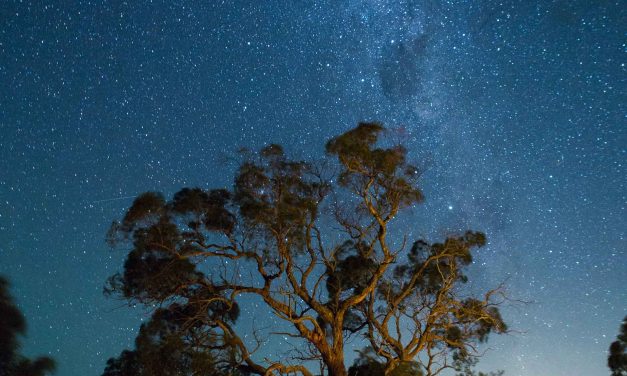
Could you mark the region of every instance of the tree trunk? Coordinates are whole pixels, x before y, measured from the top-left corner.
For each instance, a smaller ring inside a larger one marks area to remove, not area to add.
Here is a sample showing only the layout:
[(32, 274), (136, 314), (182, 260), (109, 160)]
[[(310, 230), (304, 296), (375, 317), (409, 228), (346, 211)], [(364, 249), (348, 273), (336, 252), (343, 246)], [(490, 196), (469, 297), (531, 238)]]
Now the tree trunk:
[(342, 331), (345, 312), (336, 312), (332, 324), (332, 343), (330, 347), (330, 351), (327, 354), (325, 361), (327, 368), (328, 376), (347, 376), (347, 370), (344, 363), (344, 346), (343, 331)]
[(344, 364), (343, 365), (343, 361), (339, 360), (341, 361), (335, 361), (331, 363), (327, 363), (327, 368), (328, 376), (347, 376), (347, 371)]

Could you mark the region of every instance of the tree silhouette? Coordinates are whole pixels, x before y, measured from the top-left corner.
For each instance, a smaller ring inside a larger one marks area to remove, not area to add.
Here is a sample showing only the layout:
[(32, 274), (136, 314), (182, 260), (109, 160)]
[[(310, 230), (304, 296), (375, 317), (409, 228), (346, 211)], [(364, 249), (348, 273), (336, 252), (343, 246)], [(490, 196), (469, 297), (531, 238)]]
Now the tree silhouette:
[(9, 282), (4, 277), (0, 276), (0, 376), (40, 376), (55, 371), (55, 363), (51, 358), (45, 357), (40, 357), (34, 360), (29, 359), (19, 354), (20, 347), (19, 336), (25, 334), (26, 330), (26, 322), (23, 315), (13, 301), (13, 299), (9, 292)]
[(612, 343), (609, 348), (608, 366), (612, 372), (611, 376), (627, 376), (627, 315), (623, 320), (617, 340)]
[[(386, 368), (385, 363), (383, 363), (373, 350), (372, 347), (368, 347), (363, 350), (359, 351), (359, 355), (352, 366), (348, 370), (348, 376), (385, 376)], [(389, 374), (391, 376), (423, 376), (420, 364), (414, 361), (409, 361), (398, 364)]]
[[(433, 375), (445, 368), (454, 368), (459, 360), (473, 357), (476, 344), (486, 340), (489, 333), (507, 330), (497, 308), (502, 289), (491, 290), (478, 299), (462, 295), (461, 286), (468, 280), (463, 271), (472, 261), (471, 250), (485, 245), (485, 235), (471, 231), (433, 243), (420, 239), (407, 246), (409, 236), (394, 219), (424, 199), (417, 185), (420, 170), (407, 162), (404, 146), (386, 144), (384, 127), (375, 123), (365, 123), (327, 142), (325, 159), (313, 163), (288, 159), (280, 145), (272, 144), (255, 153), (247, 153), (236, 174), (233, 189), (183, 188), (168, 201), (161, 193), (149, 192), (138, 196), (121, 221), (113, 224), (108, 236), (110, 243), (130, 246), (123, 271), (110, 277), (105, 292), (158, 309), (152, 319), (160, 322), (163, 310), (176, 313), (176, 324), (167, 328), (177, 333), (172, 341), (159, 342), (157, 347), (166, 346), (185, 355), (174, 360), (174, 369), (185, 359), (185, 371), (197, 355), (224, 367), (261, 375), (298, 373), (311, 376), (311, 364), (320, 364), (320, 374), (347, 376), (344, 358), (346, 339), (357, 334), (364, 337), (385, 375), (406, 373), (412, 371)], [(268, 334), (293, 338), (294, 351), (274, 360), (255, 356), (254, 350), (264, 344), (260, 336), (249, 336), (238, 329), (235, 312), (253, 295), (286, 325)], [(109, 363), (109, 370), (120, 369), (121, 360), (145, 359), (140, 332), (135, 353), (126, 353)], [(168, 366), (168, 356), (148, 356), (159, 361), (161, 371)], [(178, 374), (196, 374), (180, 370)]]
[[(164, 309), (157, 309), (152, 316), (151, 320), (141, 326), (134, 351), (123, 351), (118, 358), (109, 359), (103, 376), (145, 376), (156, 375), (169, 376), (192, 375), (233, 375), (237, 373), (233, 366), (236, 362), (232, 359), (233, 354), (225, 348), (218, 352), (214, 351), (213, 331), (211, 327), (205, 325), (201, 320), (191, 323), (188, 318), (198, 314), (189, 310), (194, 309), (193, 305), (180, 305), (175, 303)], [(228, 312), (220, 312), (221, 317), (232, 316), (227, 321), (234, 321), (238, 313), (232, 310)]]

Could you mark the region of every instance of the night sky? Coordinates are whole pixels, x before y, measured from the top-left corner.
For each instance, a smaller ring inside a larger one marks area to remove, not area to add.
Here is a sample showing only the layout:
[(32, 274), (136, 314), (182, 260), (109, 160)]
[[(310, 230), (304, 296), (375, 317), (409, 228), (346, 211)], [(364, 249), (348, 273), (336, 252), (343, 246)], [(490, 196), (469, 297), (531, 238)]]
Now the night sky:
[[(625, 65), (627, 12), (626, 2), (597, 0), (519, 1), (347, 1), (255, 1), (226, 4), (217, 1), (91, 2), (2, 1), (0, 5), (0, 272), (12, 280), (12, 292), (30, 324), (24, 350), (28, 355), (49, 354), (59, 362), (58, 375), (100, 375), (108, 358), (131, 346), (141, 322), (149, 317), (148, 311), (102, 295), (103, 284), (123, 263), (125, 252), (110, 250), (103, 239), (111, 222), (120, 217), (138, 193), (153, 189), (170, 194), (185, 186), (230, 187), (237, 149), (278, 142), (297, 158), (320, 158), (325, 141), (365, 120), (377, 120), (393, 128), (425, 171), (421, 180), (427, 203), (411, 211), (403, 226), (415, 236), (438, 238), (468, 228), (487, 233), (490, 246), (480, 249), (471, 272), (472, 288), (480, 291), (506, 281), (511, 298), (533, 302), (506, 306), (503, 315), (515, 333), (490, 339), (479, 369), (504, 369), (509, 376), (607, 375), (606, 352), (627, 312), (626, 195)], [(266, 309), (252, 305), (243, 316), (265, 317)], [(266, 352), (278, 355), (280, 338)]]

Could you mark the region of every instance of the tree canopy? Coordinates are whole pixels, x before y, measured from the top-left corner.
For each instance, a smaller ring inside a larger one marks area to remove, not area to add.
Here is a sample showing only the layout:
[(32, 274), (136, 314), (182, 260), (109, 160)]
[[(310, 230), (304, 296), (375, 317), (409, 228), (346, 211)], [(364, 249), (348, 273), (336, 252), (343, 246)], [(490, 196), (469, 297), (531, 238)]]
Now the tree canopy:
[[(141, 326), (139, 334), (136, 340), (136, 349), (132, 351), (127, 350), (123, 351), (119, 358), (109, 359), (103, 375), (108, 376), (122, 376), (157, 375), (168, 376), (191, 375), (234, 375), (236, 371), (234, 354), (228, 351), (216, 352), (210, 351), (210, 347), (215, 344), (210, 328), (198, 322), (196, 327), (189, 327), (189, 318), (195, 313), (190, 311), (191, 305), (181, 305), (174, 303), (165, 308), (156, 309), (149, 321)], [(197, 336), (193, 346), (190, 346), (186, 339), (191, 336)], [(237, 316), (237, 312), (225, 312), (225, 316), (231, 315), (231, 319), (224, 319), (231, 321)]]
[(19, 353), (20, 347), (19, 336), (23, 336), (26, 331), (26, 322), (24, 316), (14, 302), (9, 290), (9, 282), (4, 277), (0, 276), (0, 376), (42, 376), (55, 370), (55, 363), (50, 357), (40, 357), (33, 360), (27, 358)]
[[(232, 189), (183, 188), (168, 199), (158, 192), (147, 192), (137, 197), (122, 219), (112, 225), (108, 238), (112, 245), (125, 245), (128, 252), (123, 270), (109, 278), (105, 292), (156, 309), (150, 322), (142, 326), (133, 351), (125, 351), (119, 358), (109, 360), (106, 375), (149, 375), (151, 367), (181, 375), (212, 374), (324, 374), (333, 376), (356, 375), (367, 369), (373, 375), (434, 375), (446, 368), (457, 369), (475, 359), (477, 343), (485, 341), (491, 332), (502, 333), (507, 329), (497, 307), (502, 296), (498, 288), (474, 298), (461, 289), (467, 279), (464, 271), (472, 263), (472, 251), (485, 245), (486, 239), (482, 233), (470, 231), (434, 243), (424, 239), (410, 239), (410, 231), (394, 219), (424, 200), (418, 185), (419, 169), (408, 162), (404, 145), (389, 144), (382, 124), (363, 123), (327, 142), (325, 159), (316, 161), (291, 160), (280, 145), (273, 144), (245, 156), (236, 173)], [(241, 307), (249, 302), (252, 295), (284, 324), (267, 333), (243, 333), (237, 322)], [(294, 350), (271, 359), (256, 356), (255, 352), (273, 332), (291, 338)], [(345, 363), (346, 342), (350, 338), (360, 338), (368, 349), (349, 370)]]
[(623, 320), (616, 342), (615, 340), (609, 347), (608, 366), (611, 371), (611, 376), (627, 376), (627, 315)]

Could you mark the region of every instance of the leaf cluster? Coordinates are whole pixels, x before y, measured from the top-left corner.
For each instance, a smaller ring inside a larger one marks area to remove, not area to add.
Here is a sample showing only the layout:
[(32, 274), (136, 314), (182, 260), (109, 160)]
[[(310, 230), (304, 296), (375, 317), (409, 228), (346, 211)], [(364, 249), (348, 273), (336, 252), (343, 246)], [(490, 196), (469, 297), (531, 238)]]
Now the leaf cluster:
[[(379, 358), (371, 347), (366, 347), (366, 348), (358, 352), (358, 356), (348, 370), (348, 376), (386, 376), (386, 366)], [(412, 361), (405, 361), (399, 363), (394, 369), (389, 372), (388, 376), (422, 376), (424, 375), (418, 362)]]
[(54, 360), (48, 357), (39, 357), (32, 360), (24, 356), (19, 353), (20, 347), (19, 336), (23, 336), (26, 331), (26, 322), (21, 312), (15, 304), (12, 297), (9, 292), (9, 283), (4, 277), (0, 276), (0, 376), (42, 376), (46, 374), (54, 372), (56, 366)]
[[(116, 358), (110, 358), (102, 376), (144, 376), (161, 375), (166, 376), (207, 375), (237, 375), (236, 367), (237, 363), (233, 353), (233, 349), (226, 339), (216, 334), (211, 325), (199, 315), (194, 306), (186, 305), (172, 304), (168, 308), (156, 310), (149, 321), (141, 326), (138, 337), (135, 342), (135, 350), (125, 350)], [(237, 313), (227, 309), (224, 314), (236, 319)]]
[(421, 192), (416, 186), (416, 180), (420, 174), (417, 167), (406, 162), (406, 149), (400, 145), (396, 145), (390, 148), (377, 147), (377, 143), (381, 134), (386, 129), (379, 123), (360, 123), (357, 127), (341, 135), (330, 140), (326, 145), (326, 150), (329, 155), (336, 156), (343, 167), (338, 179), (340, 186), (348, 188), (358, 192), (365, 190), (373, 190), (373, 201), (377, 203), (383, 211), (395, 213), (398, 209), (423, 201), (424, 197)]

